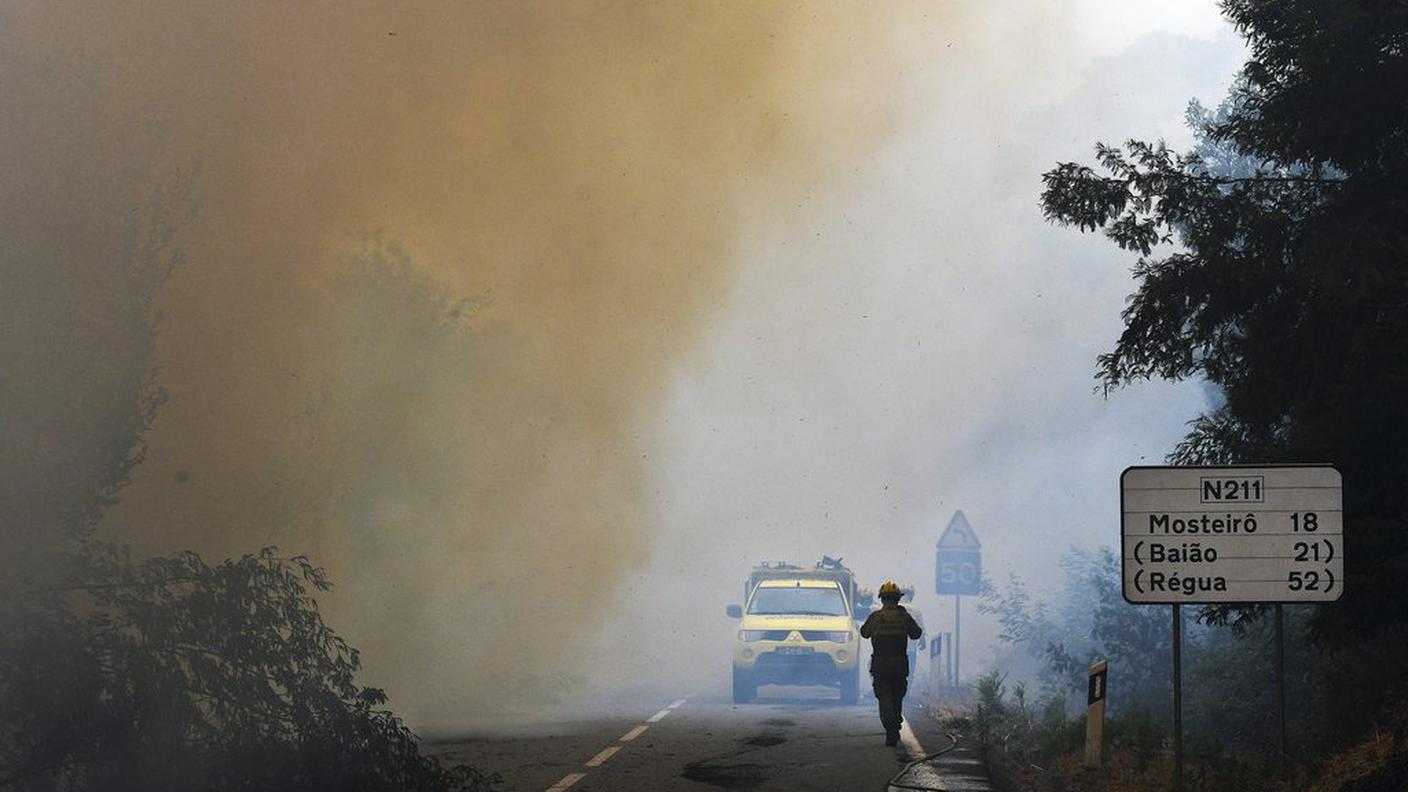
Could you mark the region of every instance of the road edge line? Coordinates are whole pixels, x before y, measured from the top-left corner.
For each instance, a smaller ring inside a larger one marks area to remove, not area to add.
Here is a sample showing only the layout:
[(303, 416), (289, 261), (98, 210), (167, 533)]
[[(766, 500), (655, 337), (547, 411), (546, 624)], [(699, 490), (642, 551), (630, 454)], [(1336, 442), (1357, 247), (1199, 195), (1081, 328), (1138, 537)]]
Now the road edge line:
[(927, 755), (925, 750), (910, 727), (909, 723), (907, 720), (902, 723), (900, 730), (900, 740), (901, 742), (912, 759), (919, 759)]

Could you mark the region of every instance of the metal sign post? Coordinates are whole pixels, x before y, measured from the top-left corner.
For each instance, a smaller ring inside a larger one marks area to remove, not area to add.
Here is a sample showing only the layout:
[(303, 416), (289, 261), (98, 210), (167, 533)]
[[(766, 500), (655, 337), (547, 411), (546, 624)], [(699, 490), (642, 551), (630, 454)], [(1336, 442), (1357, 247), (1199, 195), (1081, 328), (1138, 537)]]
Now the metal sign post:
[(927, 635), (929, 654), (927, 669), (928, 669), (927, 686), (931, 694), (938, 694), (940, 685), (941, 659), (941, 653), (943, 646), (942, 634)]
[(1174, 738), (1174, 791), (1182, 790), (1183, 750), (1182, 703), (1181, 680), (1181, 646), (1182, 640), (1181, 617), (1181, 605), (1174, 603), (1172, 607), (1172, 667)]
[(1342, 476), (1332, 466), (1130, 467), (1121, 474), (1121, 536), (1123, 597), (1132, 604), (1172, 604), (1175, 790), (1182, 787), (1181, 604), (1275, 603), (1278, 752), (1285, 759), (1284, 656), (1282, 602), (1327, 602), (1339, 599), (1344, 585)]
[(1276, 666), (1276, 704), (1278, 725), (1277, 762), (1279, 776), (1284, 780), (1286, 767), (1286, 718), (1283, 615), (1283, 607), (1281, 603), (1275, 603), (1274, 610), (1275, 644)]
[(947, 650), (945, 654), (945, 684), (950, 687), (954, 686), (953, 663), (953, 646), (952, 633), (945, 633), (945, 645)]
[(953, 685), (957, 686), (960, 676), (961, 646), (961, 596), (979, 594), (981, 585), (981, 565), (980, 544), (961, 509), (955, 513), (936, 545), (935, 569), (936, 593), (941, 595), (953, 594), (955, 602), (955, 627), (951, 644)]

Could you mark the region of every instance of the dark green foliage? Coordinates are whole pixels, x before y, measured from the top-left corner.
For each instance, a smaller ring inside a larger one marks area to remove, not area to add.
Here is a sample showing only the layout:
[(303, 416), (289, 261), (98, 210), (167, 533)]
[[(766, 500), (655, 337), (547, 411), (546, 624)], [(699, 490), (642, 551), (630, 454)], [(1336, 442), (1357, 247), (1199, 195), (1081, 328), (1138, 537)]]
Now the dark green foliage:
[(1223, 11), (1246, 39), (1252, 55), (1244, 69), (1248, 81), (1234, 94), (1243, 108), (1218, 133), (1246, 151), (1280, 162), (1325, 162), (1349, 172), (1377, 178), (1400, 178), (1408, 165), (1403, 129), (1408, 122), (1408, 6), (1399, 0), (1223, 0)]
[[(1331, 462), (1345, 475), (1347, 541), (1345, 597), (1321, 610), (1311, 624), (1317, 640), (1348, 647), (1408, 623), (1408, 601), (1397, 588), (1408, 575), (1408, 415), (1408, 4), (1391, 0), (1225, 0), (1224, 11), (1248, 40), (1251, 56), (1227, 103), (1213, 115), (1193, 109), (1200, 145), (1184, 156), (1159, 145), (1130, 140), (1122, 149), (1097, 145), (1097, 168), (1065, 162), (1044, 175), (1043, 207), (1048, 220), (1089, 231), (1100, 229), (1116, 244), (1139, 255), (1133, 271), (1139, 285), (1124, 313), (1124, 330), (1113, 349), (1099, 359), (1099, 377), (1107, 390), (1144, 378), (1204, 378), (1221, 389), (1223, 404), (1191, 422), (1188, 436), (1169, 457), (1174, 464)], [(1258, 609), (1213, 607), (1201, 614), (1215, 624), (1256, 619)]]
[(302, 557), (281, 558), (272, 549), (210, 567), (193, 553), (135, 561), (102, 545), (90, 544), (73, 558), (65, 578), (50, 588), (32, 591), (8, 616), (0, 663), (0, 787), (67, 790), (483, 790), (494, 780), (468, 767), (444, 768), (420, 754), (415, 736), (385, 707), (384, 693), (354, 683), (359, 654), (325, 625), (309, 592), (330, 587), (321, 570)]

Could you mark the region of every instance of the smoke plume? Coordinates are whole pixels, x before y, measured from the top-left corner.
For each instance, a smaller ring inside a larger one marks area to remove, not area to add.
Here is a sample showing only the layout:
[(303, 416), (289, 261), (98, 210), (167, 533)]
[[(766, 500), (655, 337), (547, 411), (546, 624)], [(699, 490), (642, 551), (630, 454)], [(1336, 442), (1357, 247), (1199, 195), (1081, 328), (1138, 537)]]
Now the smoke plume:
[[(882, 18), (867, 6), (719, 3), (193, 3), (164, 0), (136, 5), (65, 2), (5, 6), (0, 56), (6, 226), (16, 233), (6, 252), (5, 312), (27, 308), (32, 333), (6, 334), (7, 396), (23, 392), (33, 410), (14, 420), (25, 455), (6, 462), (36, 480), (85, 482), (57, 455), (132, 419), (116, 407), (78, 427), (54, 405), (129, 405), (150, 360), (169, 398), (146, 437), (147, 453), (100, 534), (148, 553), (187, 548), (220, 557), (274, 544), (325, 563), (338, 587), (327, 605), (331, 622), (363, 649), (369, 675), (415, 718), (447, 717), (490, 692), (539, 694), (572, 680), (554, 676), (632, 571), (648, 560), (657, 513), (641, 421), (659, 409), (672, 370), (697, 344), (737, 280), (741, 230), (808, 202), (886, 137), (911, 66), (891, 45), (910, 11)], [(192, 172), (198, 213), (176, 238), (185, 258), (147, 303), (153, 283), (125, 280), (124, 250), (141, 249), (142, 202), (168, 174)], [(960, 39), (964, 22), (956, 16), (928, 23)], [(25, 484), (8, 493), (18, 502), (39, 491)]]

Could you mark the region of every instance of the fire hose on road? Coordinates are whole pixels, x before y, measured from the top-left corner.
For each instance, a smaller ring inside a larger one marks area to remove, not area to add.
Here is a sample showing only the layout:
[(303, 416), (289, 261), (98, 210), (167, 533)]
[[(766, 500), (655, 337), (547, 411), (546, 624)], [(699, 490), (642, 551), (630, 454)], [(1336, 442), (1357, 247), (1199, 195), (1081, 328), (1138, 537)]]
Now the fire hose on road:
[(946, 733), (945, 737), (951, 742), (948, 746), (909, 762), (888, 780), (886, 787), (887, 792), (892, 789), (913, 790), (920, 792), (942, 792), (948, 788), (936, 780), (932, 783), (921, 784), (917, 783), (905, 783), (901, 781), (920, 767), (954, 750), (958, 744), (958, 738), (953, 733)]

